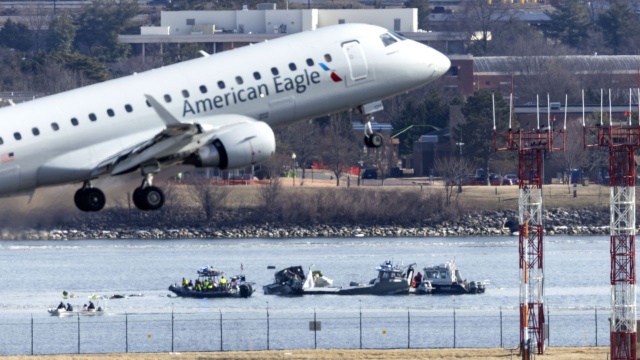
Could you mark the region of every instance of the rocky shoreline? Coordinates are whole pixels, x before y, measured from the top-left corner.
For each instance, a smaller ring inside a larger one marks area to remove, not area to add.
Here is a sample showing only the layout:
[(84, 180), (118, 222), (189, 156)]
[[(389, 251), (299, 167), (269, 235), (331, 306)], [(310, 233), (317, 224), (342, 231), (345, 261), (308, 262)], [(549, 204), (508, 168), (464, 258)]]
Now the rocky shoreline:
[[(89, 222), (78, 221), (81, 225), (66, 224), (58, 226), (50, 225), (45, 228), (24, 230), (14, 229), (0, 229), (0, 240), (65, 240), (88, 239), (140, 239), (235, 238), (293, 238), (316, 237), (437, 237), (460, 236), (495, 236), (512, 234), (513, 224), (517, 224), (517, 213), (513, 211), (468, 212), (454, 220), (445, 220), (433, 223), (384, 225), (380, 224), (362, 224), (358, 225), (342, 224), (280, 224), (276, 222), (262, 223), (244, 223), (230, 224), (226, 222), (186, 224), (180, 221), (154, 221), (152, 226), (138, 223), (125, 224), (110, 220), (108, 216)], [(591, 208), (589, 209), (552, 209), (542, 212), (545, 235), (609, 235), (609, 209)]]

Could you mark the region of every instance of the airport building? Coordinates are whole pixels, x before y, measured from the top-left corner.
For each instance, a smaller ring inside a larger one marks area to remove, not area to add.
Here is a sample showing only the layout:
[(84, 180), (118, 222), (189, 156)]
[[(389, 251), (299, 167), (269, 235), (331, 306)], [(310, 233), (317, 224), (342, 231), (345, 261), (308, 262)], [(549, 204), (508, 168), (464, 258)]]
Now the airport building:
[(142, 26), (139, 35), (119, 35), (119, 42), (140, 46), (144, 58), (147, 44), (199, 43), (208, 45), (210, 51), (214, 53), (291, 34), (337, 24), (352, 23), (365, 23), (381, 26), (391, 31), (398, 32), (409, 38), (429, 45), (445, 53), (464, 53), (466, 37), (462, 33), (439, 32), (426, 32), (418, 29), (417, 8), (365, 9), (300, 9), (280, 10), (273, 4), (261, 4), (258, 9), (250, 9), (219, 11), (161, 11), (161, 26)]

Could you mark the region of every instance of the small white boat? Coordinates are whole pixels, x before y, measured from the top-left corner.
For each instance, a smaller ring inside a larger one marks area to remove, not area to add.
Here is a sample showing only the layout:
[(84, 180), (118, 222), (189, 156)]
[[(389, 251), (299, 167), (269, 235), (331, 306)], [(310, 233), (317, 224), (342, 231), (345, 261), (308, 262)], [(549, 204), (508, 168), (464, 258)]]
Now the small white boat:
[(69, 304), (65, 305), (62, 303), (56, 308), (49, 308), (48, 313), (53, 316), (63, 317), (67, 316), (84, 315), (101, 315), (105, 313), (105, 308), (101, 306), (89, 308), (86, 304), (81, 310), (77, 310)]

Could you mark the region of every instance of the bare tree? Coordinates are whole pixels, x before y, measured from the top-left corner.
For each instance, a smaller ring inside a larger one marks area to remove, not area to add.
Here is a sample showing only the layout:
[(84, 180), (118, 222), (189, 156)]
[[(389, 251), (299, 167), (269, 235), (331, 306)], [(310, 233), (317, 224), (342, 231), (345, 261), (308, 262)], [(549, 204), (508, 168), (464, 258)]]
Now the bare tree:
[(262, 203), (265, 208), (269, 208), (276, 204), (279, 198), (282, 193), (282, 185), (279, 177), (273, 177), (269, 184), (260, 187), (258, 191), (258, 196)]
[(321, 142), (322, 146), (321, 156), (324, 163), (331, 168), (336, 177), (336, 186), (340, 186), (340, 177), (346, 168), (356, 163), (358, 151), (354, 139), (351, 122), (346, 121), (348, 118), (345, 113), (331, 114), (329, 123), (324, 130), (324, 135)]
[[(461, 191), (462, 187), (462, 182), (465, 176), (471, 172), (473, 168), (472, 164), (464, 158), (453, 156), (446, 157), (437, 157), (434, 163), (436, 173), (443, 178), (445, 189), (445, 199), (446, 205), (450, 205), (457, 200), (458, 195)], [(455, 186), (459, 187), (457, 191), (453, 190)]]
[(306, 169), (312, 165), (313, 161), (317, 158), (320, 147), (320, 138), (319, 134), (321, 129), (319, 127), (314, 121), (303, 121), (283, 128), (281, 132), (281, 138), (282, 142), (287, 143), (290, 151), (296, 154), (296, 160), (302, 169), (302, 179), (304, 179), (306, 175)]
[(206, 220), (212, 220), (216, 210), (224, 207), (224, 203), (231, 190), (232, 187), (213, 184), (207, 179), (200, 179), (193, 183), (189, 188), (191, 194), (199, 206)]
[(489, 2), (485, 0), (468, 0), (463, 3), (462, 10), (462, 16), (459, 18), (458, 29), (462, 29), (470, 35), (469, 38), (473, 40), (472, 46), (476, 49), (475, 53), (479, 55), (483, 55), (487, 53), (489, 42), (491, 39), (491, 32), (493, 28), (503, 26), (510, 17), (509, 6), (501, 1), (497, 1)]
[(42, 4), (36, 4), (30, 8), (30, 12), (26, 19), (28, 23), (29, 27), (32, 32), (32, 37), (34, 41), (35, 51), (36, 53), (40, 51), (43, 47), (43, 41), (46, 35), (46, 31), (49, 27), (51, 20), (51, 11)]
[[(572, 170), (582, 168), (586, 163), (588, 159), (587, 151), (584, 147), (582, 135), (582, 124), (577, 120), (573, 120), (567, 123), (565, 150), (561, 152), (554, 152), (553, 154), (555, 162), (559, 163), (561, 167), (569, 172), (569, 180), (570, 180)], [(567, 180), (568, 191), (571, 192), (571, 182)]]

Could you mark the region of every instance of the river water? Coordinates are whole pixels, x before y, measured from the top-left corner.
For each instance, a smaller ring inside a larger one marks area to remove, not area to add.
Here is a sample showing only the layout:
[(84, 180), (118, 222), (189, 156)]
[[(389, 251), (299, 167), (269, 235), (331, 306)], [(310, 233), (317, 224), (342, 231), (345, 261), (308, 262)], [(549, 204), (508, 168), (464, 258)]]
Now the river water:
[[(168, 298), (167, 286), (184, 278), (196, 278), (199, 267), (211, 265), (230, 275), (243, 273), (248, 280), (256, 282), (258, 289), (251, 299), (218, 299), (214, 301), (195, 301), (200, 306), (230, 309), (265, 306), (268, 300), (273, 307), (293, 308), (313, 306), (329, 308), (340, 307), (415, 308), (516, 308), (519, 302), (518, 237), (493, 237), (475, 238), (454, 237), (448, 238), (346, 238), (215, 240), (93, 240), (71, 241), (0, 241), (0, 271), (4, 276), (3, 294), (0, 300), (0, 309), (3, 313), (10, 312), (39, 313), (60, 302), (63, 289), (78, 296), (78, 305), (90, 295), (141, 294), (145, 297), (110, 301), (108, 305), (111, 311), (159, 311), (172, 308), (193, 309), (194, 300)], [(261, 286), (272, 282), (274, 270), (268, 270), (266, 266), (273, 265), (277, 270), (293, 265), (318, 268), (337, 285), (347, 285), (351, 280), (365, 282), (376, 276), (375, 267), (386, 260), (407, 264), (417, 263), (417, 269), (447, 261), (454, 258), (462, 276), (470, 281), (487, 279), (491, 282), (485, 294), (478, 296), (450, 296), (388, 297), (383, 300), (375, 296), (359, 296), (357, 300), (331, 296), (316, 296), (302, 299), (267, 296), (262, 294)], [(555, 236), (545, 238), (545, 268), (546, 306), (568, 308), (610, 306), (609, 268), (609, 237), (581, 237)]]
[[(155, 240), (12, 241), (0, 241), (0, 271), (3, 275), (3, 290), (0, 299), (0, 317), (18, 322), (32, 317), (39, 321), (51, 321), (45, 309), (61, 302), (63, 289), (76, 296), (68, 301), (80, 307), (90, 295), (139, 294), (144, 296), (102, 301), (112, 319), (124, 314), (180, 313), (187, 317), (192, 314), (262, 314), (267, 307), (275, 314), (282, 316), (308, 315), (312, 309), (326, 313), (347, 313), (406, 314), (409, 309), (417, 314), (450, 313), (454, 308), (460, 313), (488, 313), (494, 319), (504, 311), (509, 312), (510, 339), (517, 338), (517, 310), (519, 302), (518, 255), (518, 237), (490, 237), (476, 238), (452, 237), (448, 238), (351, 238)], [(266, 269), (271, 264), (278, 270), (293, 265), (318, 268), (337, 285), (346, 285), (351, 281), (365, 282), (376, 276), (375, 267), (386, 260), (404, 264), (417, 263), (417, 269), (451, 260), (455, 261), (464, 279), (490, 281), (485, 294), (453, 296), (361, 296), (347, 297), (324, 295), (293, 298), (262, 295), (262, 286), (272, 282), (274, 270)], [(609, 237), (555, 236), (545, 238), (545, 306), (553, 309), (552, 315), (566, 311), (600, 308), (605, 323), (610, 303), (609, 268)], [(169, 296), (168, 286), (184, 277), (195, 279), (197, 269), (210, 264), (229, 275), (244, 274), (248, 280), (256, 282), (257, 291), (249, 299), (183, 299)], [(74, 352), (70, 350), (42, 347), (39, 353)], [(608, 330), (604, 324), (595, 337), (606, 339)], [(25, 348), (0, 353), (29, 353)], [(115, 351), (98, 348), (91, 352)], [(351, 342), (343, 347), (355, 346)], [(469, 346), (479, 346), (471, 341)]]

